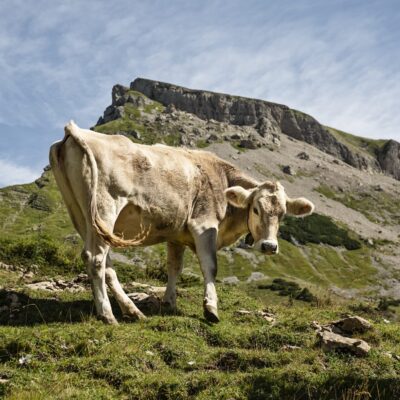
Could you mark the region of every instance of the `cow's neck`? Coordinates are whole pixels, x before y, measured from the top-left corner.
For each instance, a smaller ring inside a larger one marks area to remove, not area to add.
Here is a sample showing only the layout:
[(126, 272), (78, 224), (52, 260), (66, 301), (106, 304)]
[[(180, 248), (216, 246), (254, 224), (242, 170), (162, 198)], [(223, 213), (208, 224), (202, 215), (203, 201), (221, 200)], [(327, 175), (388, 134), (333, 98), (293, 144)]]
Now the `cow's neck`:
[[(220, 226), (219, 247), (223, 247), (232, 244), (242, 236), (248, 233), (248, 209), (238, 208), (228, 205), (226, 215)], [(234, 168), (228, 168), (227, 173), (227, 181), (228, 187), (237, 186), (242, 186), (243, 188), (250, 189), (256, 187), (259, 183), (255, 180), (233, 167)]]
[[(243, 173), (243, 172), (234, 167), (228, 169), (227, 174), (228, 187), (236, 186), (240, 186), (246, 189), (251, 189), (259, 185), (259, 182)], [(243, 209), (229, 206), (231, 209), (227, 211), (231, 215), (232, 219), (236, 221), (242, 235), (248, 232), (248, 209)]]
[(226, 215), (219, 225), (218, 244), (218, 249), (232, 244), (248, 232), (247, 218), (248, 214), (247, 209), (238, 208), (228, 205)]

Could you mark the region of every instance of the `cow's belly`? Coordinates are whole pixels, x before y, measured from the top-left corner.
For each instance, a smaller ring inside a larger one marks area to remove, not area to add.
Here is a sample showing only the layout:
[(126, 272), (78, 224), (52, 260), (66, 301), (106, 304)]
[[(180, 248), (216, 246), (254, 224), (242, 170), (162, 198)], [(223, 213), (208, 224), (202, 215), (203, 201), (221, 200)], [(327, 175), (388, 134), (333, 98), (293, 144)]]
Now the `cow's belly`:
[(133, 239), (143, 234), (144, 235), (143, 246), (148, 246), (167, 241), (181, 243), (190, 246), (194, 243), (186, 225), (186, 216), (177, 212), (169, 212), (152, 213), (145, 211), (134, 205), (129, 204), (122, 210), (117, 219), (114, 226), (114, 233), (126, 239)]

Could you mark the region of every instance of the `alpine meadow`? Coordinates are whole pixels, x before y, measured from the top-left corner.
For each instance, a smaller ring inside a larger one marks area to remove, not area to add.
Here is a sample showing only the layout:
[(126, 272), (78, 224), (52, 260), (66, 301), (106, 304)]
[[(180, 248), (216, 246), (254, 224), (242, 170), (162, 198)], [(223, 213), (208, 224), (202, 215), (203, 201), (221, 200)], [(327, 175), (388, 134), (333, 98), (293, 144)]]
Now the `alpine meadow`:
[(184, 267), (177, 283), (177, 310), (167, 310), (161, 303), (167, 280), (167, 252), (165, 244), (143, 247), (112, 248), (110, 255), (125, 292), (147, 318), (134, 321), (123, 318), (116, 300), (109, 294), (117, 325), (107, 325), (97, 319), (89, 280), (81, 256), (83, 242), (73, 226), (50, 167), (34, 182), (0, 188), (0, 395), (7, 399), (302, 399), (394, 399), (400, 397), (399, 265), (400, 249), (400, 144), (393, 140), (376, 140), (359, 137), (321, 124), (311, 116), (283, 105), (265, 101), (187, 88), (137, 77), (129, 86), (115, 85), (112, 90), (112, 102), (91, 130), (111, 135), (123, 135), (135, 143), (150, 145), (160, 143), (171, 146), (206, 150), (229, 162), (259, 182), (279, 181), (291, 197), (305, 196), (315, 204), (314, 214), (301, 218), (285, 216), (279, 230), (279, 254), (271, 255), (256, 252), (244, 237), (218, 252), (217, 290), (219, 297), (219, 323), (208, 322), (202, 314), (203, 279), (196, 255), (188, 249), (184, 256)]

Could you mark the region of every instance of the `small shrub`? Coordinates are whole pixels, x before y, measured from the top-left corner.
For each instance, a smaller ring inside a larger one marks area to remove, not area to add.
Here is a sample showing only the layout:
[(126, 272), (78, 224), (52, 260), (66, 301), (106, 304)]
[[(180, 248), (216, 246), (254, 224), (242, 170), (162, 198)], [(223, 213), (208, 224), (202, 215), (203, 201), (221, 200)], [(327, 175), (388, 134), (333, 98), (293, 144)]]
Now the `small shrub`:
[(377, 310), (380, 311), (389, 311), (391, 306), (398, 306), (400, 305), (400, 301), (399, 299), (385, 298), (380, 298), (379, 302), (377, 306)]
[(281, 296), (289, 296), (290, 298), (307, 302), (313, 302), (316, 298), (310, 291), (308, 288), (301, 288), (297, 283), (285, 280), (281, 278), (275, 278), (271, 284), (262, 284), (258, 285), (258, 289), (269, 289), (273, 291), (277, 291)]
[(15, 265), (31, 266), (35, 264), (41, 267), (49, 267), (61, 269), (68, 272), (75, 271), (81, 271), (83, 268), (83, 264), (80, 258), (80, 252), (71, 246), (63, 245), (46, 236), (37, 238), (33, 237), (20, 239), (14, 238), (0, 239), (0, 258), (3, 262)]
[(294, 239), (301, 244), (314, 243), (318, 244), (322, 243), (334, 246), (343, 246), (348, 250), (353, 250), (361, 248), (361, 243), (357, 240), (351, 238), (346, 230), (336, 225), (329, 217), (317, 214), (313, 214), (311, 215), (300, 219), (292, 217), (286, 217), (283, 225), (281, 226), (280, 231), (281, 236), (284, 240), (291, 241)]

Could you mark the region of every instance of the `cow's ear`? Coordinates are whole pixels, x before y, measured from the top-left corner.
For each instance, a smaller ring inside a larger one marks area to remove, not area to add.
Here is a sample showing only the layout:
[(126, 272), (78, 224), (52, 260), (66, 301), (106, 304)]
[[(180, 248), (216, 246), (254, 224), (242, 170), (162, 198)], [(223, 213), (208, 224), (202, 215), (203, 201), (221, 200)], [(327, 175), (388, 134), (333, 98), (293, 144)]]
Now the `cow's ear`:
[(243, 208), (247, 207), (249, 198), (250, 198), (251, 192), (247, 190), (240, 186), (234, 186), (225, 190), (225, 195), (227, 199), (228, 202), (232, 205), (239, 208)]
[(310, 215), (314, 210), (314, 204), (310, 201), (305, 198), (301, 197), (299, 198), (293, 199), (287, 198), (286, 205), (287, 209), (287, 213), (290, 215), (297, 216), (303, 216)]

